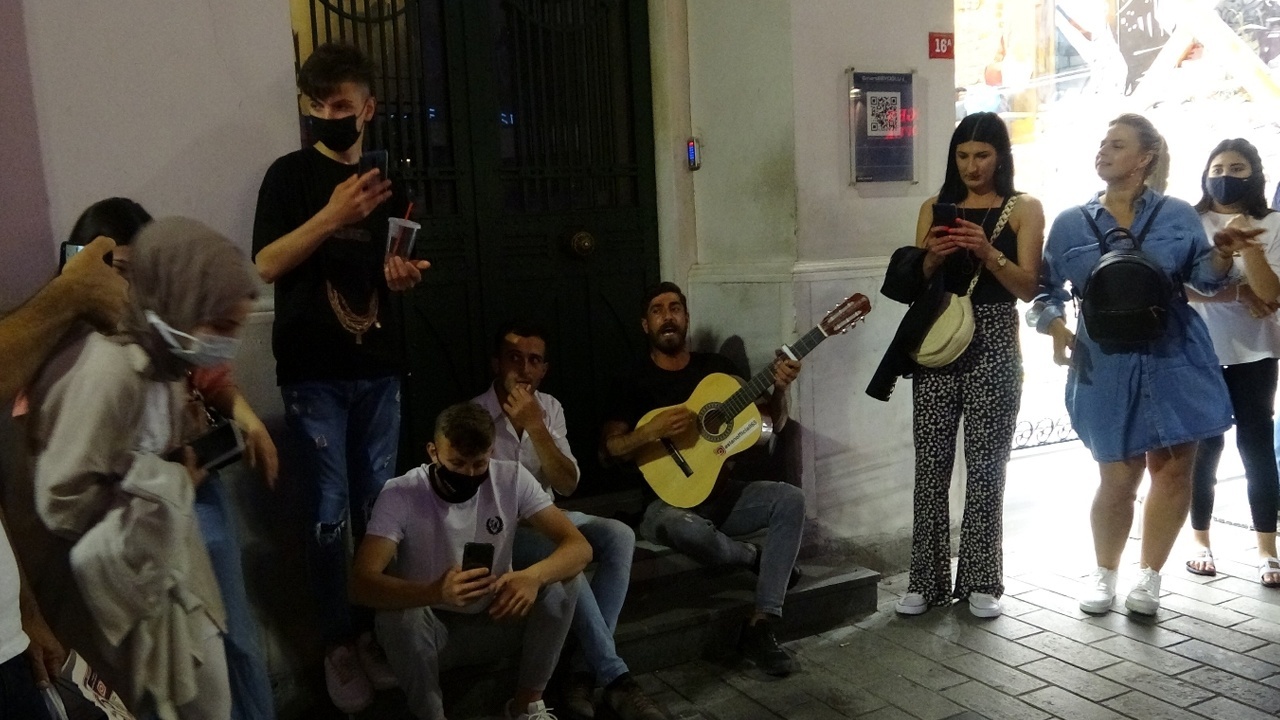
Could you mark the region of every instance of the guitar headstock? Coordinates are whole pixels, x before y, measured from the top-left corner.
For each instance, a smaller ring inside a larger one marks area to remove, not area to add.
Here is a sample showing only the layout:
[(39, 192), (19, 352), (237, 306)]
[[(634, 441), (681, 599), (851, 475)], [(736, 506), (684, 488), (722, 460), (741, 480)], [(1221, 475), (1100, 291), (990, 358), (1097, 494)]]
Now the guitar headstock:
[(824, 316), (818, 324), (825, 335), (829, 336), (840, 333), (845, 333), (852, 327), (864, 319), (871, 309), (871, 305), (868, 298), (860, 293), (855, 293), (846, 298)]

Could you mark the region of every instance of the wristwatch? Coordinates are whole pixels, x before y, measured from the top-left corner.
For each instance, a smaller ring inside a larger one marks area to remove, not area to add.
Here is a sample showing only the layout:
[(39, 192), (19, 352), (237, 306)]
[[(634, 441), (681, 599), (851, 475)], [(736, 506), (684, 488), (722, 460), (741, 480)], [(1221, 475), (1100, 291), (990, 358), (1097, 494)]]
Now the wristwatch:
[(1000, 251), (996, 251), (996, 263), (998, 268), (1002, 268), (1007, 265), (1008, 259), (1006, 255)]

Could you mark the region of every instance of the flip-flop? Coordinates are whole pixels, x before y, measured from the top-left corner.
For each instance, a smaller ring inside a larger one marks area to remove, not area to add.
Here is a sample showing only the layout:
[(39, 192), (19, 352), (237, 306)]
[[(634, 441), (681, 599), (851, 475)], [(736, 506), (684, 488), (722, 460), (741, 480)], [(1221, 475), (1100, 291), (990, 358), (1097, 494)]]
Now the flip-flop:
[[(1209, 548), (1202, 548), (1190, 559), (1186, 563), (1186, 570), (1194, 575), (1215, 577), (1217, 573), (1212, 552)], [(1193, 563), (1202, 563), (1207, 562), (1210, 568), (1204, 569), (1194, 567)]]
[(1266, 575), (1280, 575), (1280, 560), (1275, 557), (1263, 558), (1258, 569), (1260, 583), (1263, 587), (1272, 588), (1280, 588), (1280, 581), (1267, 582)]

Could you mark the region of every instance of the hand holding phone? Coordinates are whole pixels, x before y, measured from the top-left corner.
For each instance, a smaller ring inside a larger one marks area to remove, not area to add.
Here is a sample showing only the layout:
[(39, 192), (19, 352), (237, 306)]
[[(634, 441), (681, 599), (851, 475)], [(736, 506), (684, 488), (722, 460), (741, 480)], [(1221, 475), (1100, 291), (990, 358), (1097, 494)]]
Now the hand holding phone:
[(932, 207), (933, 221), (933, 227), (953, 227), (957, 225), (960, 214), (958, 206), (953, 203), (934, 203)]
[(465, 571), (481, 568), (488, 569), (491, 574), (494, 555), (494, 545), (490, 543), (467, 542), (464, 546), (461, 569)]
[(387, 180), (389, 160), (388, 150), (372, 150), (362, 153), (360, 158), (358, 168), (358, 173), (362, 176), (371, 170), (376, 169), (380, 171), (379, 180)]
[[(61, 243), (59, 261), (59, 274), (65, 267), (67, 262), (87, 246), (83, 245), (73, 244), (65, 241)], [(105, 263), (109, 266), (113, 266), (114, 261), (113, 252), (107, 252), (104, 256)]]
[(242, 457), (244, 449), (243, 437), (238, 428), (233, 422), (224, 419), (183, 447), (175, 448), (164, 455), (165, 459), (183, 463), (184, 447), (189, 447), (194, 451), (196, 465), (200, 470), (209, 471), (218, 470), (231, 464)]

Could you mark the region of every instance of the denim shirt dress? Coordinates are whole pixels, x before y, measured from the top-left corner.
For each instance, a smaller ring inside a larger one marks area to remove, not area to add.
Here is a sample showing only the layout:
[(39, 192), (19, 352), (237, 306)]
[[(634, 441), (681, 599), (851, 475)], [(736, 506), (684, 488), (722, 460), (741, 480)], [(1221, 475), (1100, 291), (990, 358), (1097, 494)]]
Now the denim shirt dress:
[[(1171, 302), (1164, 336), (1139, 351), (1104, 351), (1089, 335), (1082, 318), (1078, 319), (1075, 346), (1066, 384), (1065, 405), (1077, 434), (1098, 462), (1117, 462), (1149, 451), (1218, 435), (1229, 429), (1233, 418), (1229, 398), (1207, 327), (1180, 292)], [(1184, 201), (1168, 197), (1144, 239), (1142, 249), (1174, 280), (1211, 295), (1227, 284), (1228, 276), (1219, 276), (1211, 264), (1212, 243), (1207, 240), (1198, 213)], [(1052, 224), (1045, 246), (1037, 308), (1041, 308), (1038, 318), (1031, 318), (1040, 332), (1046, 333), (1051, 320), (1063, 316), (1063, 305), (1071, 296), (1064, 283), (1081, 290), (1100, 255), (1099, 241), (1076, 206), (1061, 213)], [(1101, 192), (1083, 206), (1104, 234), (1119, 224), (1100, 202)], [(1137, 201), (1136, 216), (1131, 226), (1135, 233), (1142, 228), (1160, 195), (1149, 188)]]

